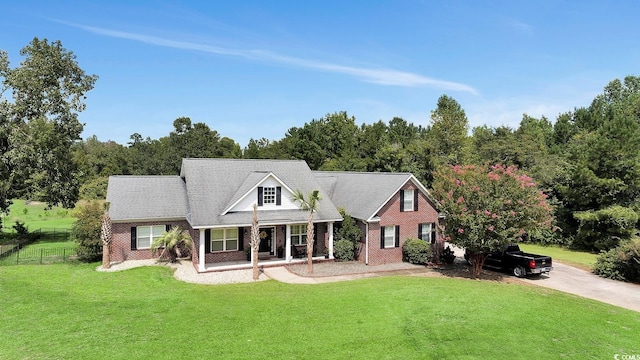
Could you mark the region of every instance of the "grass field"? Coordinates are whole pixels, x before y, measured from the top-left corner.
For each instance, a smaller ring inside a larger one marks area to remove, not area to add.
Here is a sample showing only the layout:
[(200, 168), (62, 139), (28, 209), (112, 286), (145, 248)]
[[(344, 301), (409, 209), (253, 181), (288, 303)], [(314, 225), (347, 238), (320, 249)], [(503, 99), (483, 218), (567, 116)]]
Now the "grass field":
[(520, 247), (523, 251), (538, 254), (551, 256), (553, 260), (556, 260), (562, 263), (584, 269), (585, 270), (590, 271), (598, 255), (592, 253), (570, 250), (556, 246), (544, 246), (532, 244), (520, 244)]
[(84, 359), (97, 358), (120, 359), (171, 359), (184, 358), (207, 359), (461, 359), (529, 359), (542, 356), (549, 358), (611, 359), (616, 354), (640, 354), (640, 313), (538, 287), (483, 281), (441, 278), (391, 277), (317, 285), (291, 285), (270, 281), (248, 284), (213, 286), (186, 284), (173, 279), (170, 269), (157, 267), (140, 268), (114, 273), (95, 272), (97, 264), (75, 265), (0, 267), (0, 333), (4, 342), (0, 349), (0, 359)]
[(73, 209), (66, 209), (59, 207), (54, 207), (47, 211), (46, 204), (37, 202), (31, 202), (27, 204), (24, 200), (14, 200), (10, 208), (9, 215), (2, 217), (4, 231), (9, 232), (13, 231), (12, 226), (18, 221), (25, 223), (30, 231), (34, 231), (40, 228), (50, 230), (57, 229), (62, 231), (66, 231), (70, 230), (75, 220), (72, 213)]

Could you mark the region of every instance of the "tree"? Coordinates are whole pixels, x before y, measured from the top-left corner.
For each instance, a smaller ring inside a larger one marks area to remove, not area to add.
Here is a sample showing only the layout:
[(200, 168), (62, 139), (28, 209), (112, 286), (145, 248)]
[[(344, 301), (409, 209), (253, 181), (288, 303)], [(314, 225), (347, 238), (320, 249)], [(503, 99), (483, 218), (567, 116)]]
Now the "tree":
[(434, 176), (433, 193), (439, 201), (446, 214), (445, 223), (445, 234), (451, 243), (466, 249), (469, 253), (475, 276), (479, 277), (487, 253), (497, 250), (510, 243), (521, 241), (527, 235), (541, 236), (541, 232), (551, 232), (553, 228), (553, 209), (546, 201), (547, 196), (538, 189), (534, 181), (515, 167), (506, 167), (498, 164), (491, 167), (470, 165), (466, 166), (451, 166), (438, 168)]
[(97, 261), (100, 257), (103, 244), (101, 237), (102, 223), (104, 212), (104, 208), (99, 201), (91, 201), (76, 208), (75, 214), (76, 220), (72, 227), (72, 235), (78, 244), (77, 251), (81, 259), (87, 261)]
[(103, 255), (102, 266), (106, 269), (110, 268), (110, 246), (112, 238), (112, 223), (110, 217), (108, 213), (108, 204), (105, 208), (104, 215), (102, 219), (101, 228), (101, 238), (103, 249)]
[(309, 273), (313, 273), (313, 268), (312, 257), (314, 242), (314, 233), (313, 214), (316, 210), (321, 199), (321, 197), (318, 190), (314, 190), (305, 198), (304, 194), (300, 190), (296, 190), (292, 200), (295, 202), (299, 202), (301, 209), (309, 212), (308, 216), (307, 233), (307, 269)]
[(463, 163), (467, 147), (469, 126), (465, 112), (456, 100), (443, 94), (438, 100), (436, 109), (431, 114), (431, 127), (429, 133), (431, 141), (434, 145), (434, 154), (445, 163), (452, 164), (459, 164)]
[[(88, 75), (79, 67), (74, 54), (63, 47), (60, 41), (49, 42), (35, 38), (19, 52), (24, 58), (19, 67), (10, 69), (7, 52), (0, 51), (0, 75), (1, 80), (0, 101), (0, 174), (2, 182), (0, 188), (0, 210), (4, 211), (8, 209), (9, 199), (17, 197), (25, 197), (37, 199), (47, 202), (50, 206), (60, 204), (66, 207), (73, 207), (78, 197), (78, 172), (72, 158), (71, 147), (74, 141), (79, 140), (83, 127), (77, 115), (85, 109), (85, 94), (93, 88), (98, 76)], [(2, 96), (5, 91), (10, 91), (14, 102), (10, 102)]]
[(193, 245), (193, 241), (189, 233), (178, 226), (175, 226), (161, 236), (154, 239), (151, 245), (151, 249), (153, 253), (157, 253), (158, 250), (162, 248), (162, 251), (159, 256), (159, 259), (168, 259), (169, 262), (174, 263), (176, 262), (178, 257), (185, 256), (191, 253), (191, 249)]
[(339, 241), (344, 240), (349, 241), (353, 246), (353, 255), (352, 259), (357, 257), (357, 253), (359, 248), (358, 245), (362, 237), (363, 232), (358, 226), (355, 219), (347, 213), (344, 208), (340, 207), (338, 210), (343, 218), (343, 220), (339, 227), (334, 230), (336, 243)]
[(250, 243), (252, 254), (253, 279), (254, 281), (259, 279), (258, 256), (259, 249), (260, 243), (259, 224), (257, 212), (257, 204), (253, 204), (253, 216), (251, 230), (251, 236)]

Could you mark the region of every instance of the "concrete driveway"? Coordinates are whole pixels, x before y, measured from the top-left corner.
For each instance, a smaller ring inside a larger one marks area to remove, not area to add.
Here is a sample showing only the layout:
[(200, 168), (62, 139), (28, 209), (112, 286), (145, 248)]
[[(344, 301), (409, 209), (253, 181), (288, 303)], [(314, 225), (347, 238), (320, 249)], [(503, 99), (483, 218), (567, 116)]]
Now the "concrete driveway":
[(543, 275), (537, 278), (528, 278), (520, 280), (528, 283), (553, 289), (569, 293), (640, 312), (640, 285), (611, 280), (603, 278), (586, 271), (566, 265), (554, 261), (553, 265), (554, 267), (549, 276)]

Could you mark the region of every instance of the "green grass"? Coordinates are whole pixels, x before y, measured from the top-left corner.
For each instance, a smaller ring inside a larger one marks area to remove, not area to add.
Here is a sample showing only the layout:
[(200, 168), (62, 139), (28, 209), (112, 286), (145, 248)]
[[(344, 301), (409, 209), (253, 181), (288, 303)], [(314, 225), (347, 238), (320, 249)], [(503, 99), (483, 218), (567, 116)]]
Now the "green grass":
[(554, 261), (558, 261), (565, 264), (570, 265), (590, 271), (598, 255), (596, 254), (585, 252), (570, 250), (556, 246), (544, 246), (532, 244), (520, 244), (520, 247), (523, 251), (538, 254), (551, 256)]
[(40, 228), (44, 230), (51, 230), (56, 229), (60, 231), (66, 231), (70, 230), (75, 220), (72, 209), (66, 209), (59, 207), (54, 207), (47, 211), (45, 203), (32, 202), (26, 205), (24, 200), (14, 200), (10, 208), (9, 215), (2, 217), (4, 231), (9, 232), (13, 232), (12, 226), (18, 221), (25, 223), (30, 231), (33, 231)]
[(174, 279), (168, 268), (148, 267), (113, 273), (94, 272), (97, 264), (59, 265), (0, 267), (0, 332), (3, 340), (0, 352), (0, 359), (175, 359), (180, 358), (203, 359), (350, 359), (530, 359), (544, 353), (545, 358), (609, 359), (615, 354), (636, 354), (640, 352), (640, 313), (538, 287), (482, 281), (442, 278), (390, 277), (317, 285), (291, 285), (270, 281), (248, 284), (211, 286), (182, 283)]

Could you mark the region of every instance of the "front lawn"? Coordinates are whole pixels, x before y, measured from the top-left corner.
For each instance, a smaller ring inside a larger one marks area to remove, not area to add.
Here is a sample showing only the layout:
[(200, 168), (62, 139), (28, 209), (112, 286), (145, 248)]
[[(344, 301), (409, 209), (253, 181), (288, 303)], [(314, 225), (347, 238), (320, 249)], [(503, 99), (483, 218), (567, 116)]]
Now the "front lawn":
[(553, 260), (589, 271), (591, 271), (592, 267), (595, 263), (596, 259), (598, 255), (593, 253), (571, 250), (556, 246), (543, 246), (535, 244), (519, 244), (521, 250), (526, 252), (544, 255), (551, 256)]
[(538, 287), (483, 281), (445, 278), (390, 277), (317, 285), (291, 285), (270, 281), (248, 284), (213, 286), (187, 284), (175, 280), (168, 268), (148, 267), (113, 273), (94, 272), (97, 264), (57, 265), (0, 267), (0, 333), (2, 337), (0, 359), (172, 359), (181, 358), (204, 359), (301, 359), (414, 359), (418, 358), (457, 359), (529, 359), (542, 356), (549, 358), (613, 358), (614, 354), (640, 354), (640, 313)]

